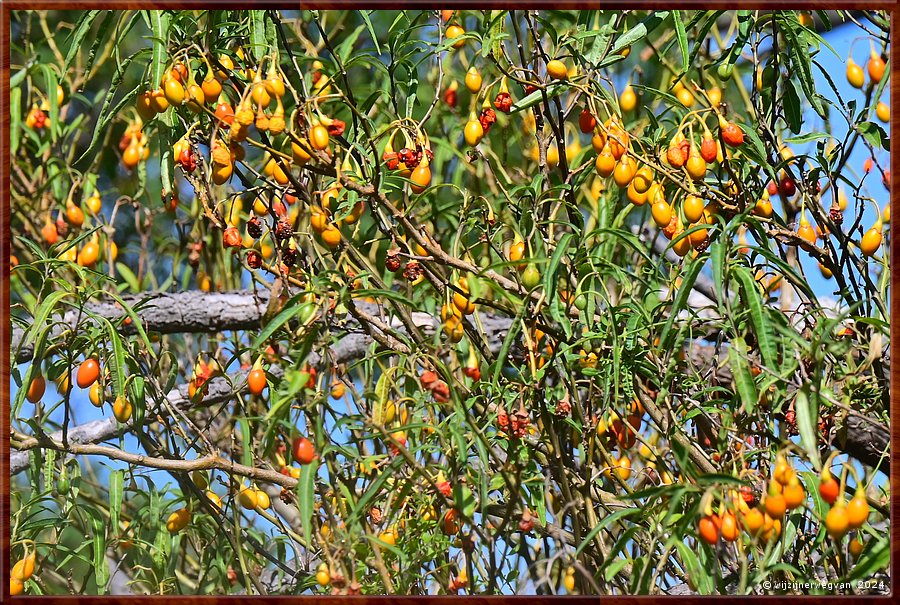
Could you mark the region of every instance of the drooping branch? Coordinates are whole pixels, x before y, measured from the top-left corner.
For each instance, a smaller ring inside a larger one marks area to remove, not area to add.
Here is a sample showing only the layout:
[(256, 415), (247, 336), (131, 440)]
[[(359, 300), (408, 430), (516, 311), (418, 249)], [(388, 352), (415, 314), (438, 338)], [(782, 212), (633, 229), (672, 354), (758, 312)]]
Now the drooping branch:
[(190, 460), (179, 460), (153, 457), (125, 452), (117, 448), (93, 444), (66, 444), (47, 438), (28, 437), (15, 445), (20, 452), (39, 447), (51, 449), (76, 455), (97, 455), (139, 466), (177, 472), (191, 472), (197, 470), (221, 470), (234, 474), (291, 488), (297, 485), (297, 480), (272, 470), (252, 467), (239, 464), (217, 455), (212, 455)]

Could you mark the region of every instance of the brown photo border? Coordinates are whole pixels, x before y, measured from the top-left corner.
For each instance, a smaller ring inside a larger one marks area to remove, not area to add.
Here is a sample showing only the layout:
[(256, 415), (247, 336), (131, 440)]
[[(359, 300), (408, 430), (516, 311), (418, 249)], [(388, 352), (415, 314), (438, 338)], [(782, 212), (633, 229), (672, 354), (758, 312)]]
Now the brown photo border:
[[(598, 2), (516, 0), (512, 1), (444, 1), (408, 0), (404, 2), (387, 0), (288, 2), (281, 0), (255, 0), (251, 3), (197, 0), (104, 1), (69, 0), (0, 0), (0, 113), (0, 242), (0, 316), (0, 370), (5, 385), (9, 385), (11, 377), (10, 360), (11, 332), (9, 279), (11, 250), (9, 177), (10, 173), (9, 137), (10, 51), (10, 14), (17, 10), (160, 9), (365, 9), (536, 9), (572, 10), (583, 9), (616, 9), (667, 10), (672, 8), (672, 1)], [(244, 599), (270, 603), (293, 603), (298, 601), (387, 603), (419, 601), (430, 604), (457, 602), (476, 603), (533, 600), (541, 602), (562, 599), (571, 604), (594, 603), (605, 596), (477, 596), (407, 596), (397, 595), (342, 597), (323, 595), (295, 596), (149, 596), (136, 595), (116, 596), (19, 596), (13, 601), (9, 594), (6, 572), (10, 567), (10, 389), (0, 385), (0, 525), (2, 532), (0, 567), (4, 572), (0, 602), (70, 603), (99, 598), (104, 603), (167, 603), (171, 604), (233, 602)], [(680, 0), (679, 5), (685, 9), (826, 10), (866, 9), (888, 11), (891, 16), (890, 80), (891, 114), (890, 172), (895, 175), (890, 188), (891, 222), (890, 258), (899, 262), (891, 264), (890, 310), (891, 358), (890, 384), (894, 385), (900, 373), (900, 316), (894, 320), (891, 312), (900, 302), (900, 237), (893, 237), (900, 222), (900, 205), (896, 198), (898, 188), (896, 176), (900, 170), (900, 150), (897, 143), (900, 103), (900, 51), (896, 42), (900, 4), (883, 0), (869, 2), (856, 0), (837, 2), (818, 1), (780, 2), (771, 0), (729, 2), (694, 0)], [(722, 599), (776, 603), (806, 599), (825, 604), (855, 602), (893, 602), (899, 593), (894, 587), (900, 580), (900, 525), (898, 521), (898, 499), (900, 495), (900, 421), (894, 422), (900, 412), (900, 392), (890, 387), (890, 474), (891, 594), (882, 596), (778, 596), (717, 596), (618, 595), (605, 597), (619, 601), (696, 603)]]

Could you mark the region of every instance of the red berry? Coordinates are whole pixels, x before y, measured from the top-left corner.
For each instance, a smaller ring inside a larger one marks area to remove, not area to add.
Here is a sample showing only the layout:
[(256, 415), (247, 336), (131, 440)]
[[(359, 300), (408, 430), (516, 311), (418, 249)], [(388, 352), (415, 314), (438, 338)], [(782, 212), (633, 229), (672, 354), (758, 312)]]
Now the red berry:
[(239, 230), (235, 227), (228, 227), (223, 234), (223, 244), (225, 248), (230, 248), (234, 247), (238, 248), (242, 246), (242, 239)]
[(744, 140), (744, 135), (740, 127), (732, 123), (728, 122), (721, 129), (722, 140), (728, 145), (734, 147), (741, 146)]
[(579, 117), (579, 124), (580, 130), (584, 133), (592, 133), (596, 125), (596, 120), (588, 110), (584, 109), (581, 113)]
[(262, 258), (260, 253), (255, 250), (249, 250), (246, 257), (247, 265), (252, 269), (259, 269), (262, 265)]
[(793, 196), (796, 192), (796, 185), (793, 179), (786, 175), (783, 175), (780, 181), (779, 188), (779, 194), (784, 198), (788, 198)]
[(327, 127), (329, 135), (334, 136), (339, 136), (343, 134), (345, 130), (346, 126), (345, 122), (341, 120), (337, 119), (333, 119), (332, 124)]
[(711, 137), (705, 137), (701, 143), (700, 156), (708, 163), (714, 162), (717, 158), (718, 154), (718, 143)]
[(507, 92), (500, 92), (494, 100), (494, 104), (497, 109), (505, 113), (509, 113), (512, 103), (511, 95)]
[(315, 458), (315, 450), (311, 441), (304, 437), (297, 437), (293, 443), (292, 453), (295, 461), (296, 461), (300, 464), (310, 464)]
[(451, 107), (456, 107), (458, 98), (457, 90), (454, 88), (449, 88), (444, 91), (443, 97), (446, 104)]

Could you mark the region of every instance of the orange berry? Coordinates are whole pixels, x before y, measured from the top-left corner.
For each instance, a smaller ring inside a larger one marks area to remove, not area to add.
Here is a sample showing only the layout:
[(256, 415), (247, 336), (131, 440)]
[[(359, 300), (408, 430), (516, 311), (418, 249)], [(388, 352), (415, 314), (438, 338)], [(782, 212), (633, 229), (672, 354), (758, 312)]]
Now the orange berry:
[(617, 163), (615, 158), (607, 146), (597, 157), (595, 161), (595, 168), (598, 174), (602, 177), (609, 177), (615, 171)]
[(262, 368), (257, 367), (250, 371), (247, 381), (250, 392), (255, 395), (259, 395), (263, 392), (267, 385), (267, 378), (265, 372)]
[(795, 476), (790, 479), (787, 485), (785, 485), (783, 492), (786, 507), (789, 511), (802, 505), (806, 498), (806, 494), (804, 489), (798, 478)]
[(330, 248), (335, 248), (341, 243), (341, 234), (339, 229), (333, 224), (329, 224), (320, 234), (323, 243)]
[(122, 423), (126, 423), (131, 418), (133, 411), (133, 405), (123, 396), (118, 396), (114, 402), (113, 407), (113, 413), (117, 420)]
[(766, 513), (774, 519), (779, 519), (783, 517), (786, 511), (786, 504), (785, 497), (781, 494), (770, 494), (765, 498), (764, 506)]
[(711, 545), (717, 544), (719, 537), (719, 529), (712, 516), (707, 515), (701, 518), (698, 524), (698, 532), (700, 537), (706, 542)]
[(636, 193), (644, 193), (649, 190), (653, 183), (653, 171), (647, 166), (643, 166), (636, 172), (632, 180)]
[(702, 199), (695, 195), (688, 195), (683, 202), (682, 208), (685, 218), (690, 223), (698, 222), (703, 216), (704, 204)]
[(854, 87), (860, 89), (864, 86), (865, 76), (861, 67), (854, 62), (852, 58), (848, 58), (846, 72), (846, 77), (849, 83)]
[[(464, 29), (458, 25), (454, 24), (448, 26), (446, 32), (446, 38), (449, 40), (454, 40), (460, 37), (465, 33)], [(460, 39), (453, 43), (453, 48), (460, 48), (466, 43), (466, 39)]]
[(166, 523), (166, 527), (169, 532), (173, 534), (178, 532), (185, 528), (190, 521), (191, 515), (187, 508), (182, 508), (172, 513), (168, 518)]
[(547, 72), (551, 78), (559, 80), (564, 80), (568, 79), (568, 70), (563, 62), (557, 59), (553, 59), (547, 63)]
[(863, 550), (865, 545), (862, 539), (862, 535), (858, 533), (855, 538), (850, 541), (849, 547), (849, 551), (851, 555), (854, 559), (858, 559), (861, 554)]
[(757, 508), (753, 508), (743, 514), (742, 522), (743, 526), (751, 535), (755, 535), (763, 526), (765, 521), (763, 513)]
[(627, 187), (634, 177), (637, 170), (637, 166), (635, 160), (627, 155), (623, 155), (615, 167), (613, 175), (614, 180), (619, 187)]
[(79, 367), (76, 377), (76, 382), (80, 388), (88, 388), (98, 379), (100, 372), (100, 367), (98, 361), (93, 358), (87, 358)]
[(429, 166), (423, 162), (412, 171), (409, 178), (412, 183), (410, 188), (415, 193), (422, 193), (427, 188), (430, 183), (432, 175)]
[(863, 255), (871, 257), (877, 252), (881, 245), (882, 241), (882, 234), (880, 229), (876, 226), (874, 226), (865, 233), (860, 242), (860, 250)]
[(703, 179), (707, 170), (707, 165), (705, 161), (696, 150), (693, 150), (690, 155), (686, 163), (685, 167), (690, 177), (695, 181)]
[(330, 137), (327, 128), (321, 124), (317, 124), (310, 129), (309, 142), (313, 149), (320, 150), (325, 150), (328, 146)]
[(859, 528), (865, 523), (869, 515), (870, 508), (864, 493), (858, 490), (856, 494), (849, 502), (846, 509), (849, 527), (854, 528)]
[(847, 510), (843, 502), (839, 502), (829, 510), (826, 516), (825, 523), (827, 533), (834, 539), (839, 541), (847, 532), (849, 528), (849, 522)]
[(444, 516), (441, 525), (443, 533), (447, 535), (455, 535), (459, 530), (459, 524), (457, 520), (457, 511), (454, 509), (450, 509)]
[(867, 70), (872, 82), (876, 84), (880, 82), (884, 74), (886, 66), (885, 61), (876, 53), (873, 50), (867, 63)]
[(84, 221), (84, 213), (78, 205), (71, 202), (67, 204), (66, 214), (68, 222), (75, 227), (79, 227), (83, 225)]
[(668, 203), (663, 200), (654, 203), (651, 208), (651, 214), (654, 221), (661, 229), (668, 226), (671, 221), (673, 215), (672, 208)]
[(729, 542), (733, 542), (738, 538), (739, 532), (737, 522), (734, 514), (730, 512), (726, 512), (721, 519), (721, 523), (720, 532), (723, 539)]
[(46, 381), (42, 374), (38, 374), (33, 377), (26, 394), (26, 399), (32, 403), (36, 403), (41, 400), (46, 388)]

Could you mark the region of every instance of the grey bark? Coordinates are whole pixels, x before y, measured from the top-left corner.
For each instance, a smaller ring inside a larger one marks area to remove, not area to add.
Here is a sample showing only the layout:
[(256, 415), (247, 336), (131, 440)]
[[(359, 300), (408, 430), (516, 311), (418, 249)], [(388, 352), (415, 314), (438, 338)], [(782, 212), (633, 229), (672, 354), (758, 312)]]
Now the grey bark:
[[(137, 314), (145, 330), (166, 333), (201, 332), (213, 333), (222, 331), (259, 329), (269, 301), (269, 292), (244, 290), (218, 293), (191, 291), (176, 293), (154, 293), (124, 297), (126, 304), (138, 306)], [(888, 473), (889, 457), (884, 455), (889, 441), (889, 426), (867, 417), (851, 414), (838, 434), (837, 447), (866, 464)], [(366, 356), (374, 339), (362, 333), (352, 317), (348, 317), (346, 326), (351, 330), (333, 346), (331, 352), (335, 362), (341, 363)], [(128, 431), (131, 425), (120, 425), (113, 417), (68, 428), (68, 439), (74, 443), (97, 443)], [(233, 397), (246, 379), (246, 371), (210, 380), (208, 395), (198, 404), (204, 407), (224, 402)], [(498, 353), (513, 320), (483, 312), (480, 317), (492, 353)], [(87, 305), (91, 312), (113, 320), (122, 316), (125, 311), (110, 301), (99, 301)], [(186, 410), (192, 408), (185, 383), (166, 395), (169, 405)], [(17, 359), (28, 360), (33, 352), (24, 342), (21, 328), (13, 327), (12, 343)], [(414, 323), (427, 334), (439, 328), (440, 320), (429, 314), (417, 312), (412, 314)], [(17, 474), (28, 466), (28, 452), (12, 452), (10, 459), (11, 474)], [(70, 310), (58, 324), (57, 333), (74, 324), (79, 314)], [(711, 284), (698, 279), (698, 291), (707, 299), (715, 299), (715, 291)], [(380, 307), (376, 304), (358, 302), (357, 307), (372, 315), (381, 315)], [(716, 356), (701, 352), (711, 348), (697, 343), (692, 354), (699, 353), (706, 364)], [(731, 379), (727, 367), (715, 370), (722, 382)], [(398, 319), (384, 319), (393, 328), (402, 332), (404, 328)], [(314, 366), (319, 363), (318, 355), (312, 353), (307, 361)], [(62, 440), (61, 431), (51, 435), (56, 440)], [(134, 326), (123, 326), (123, 332), (134, 331)]]

